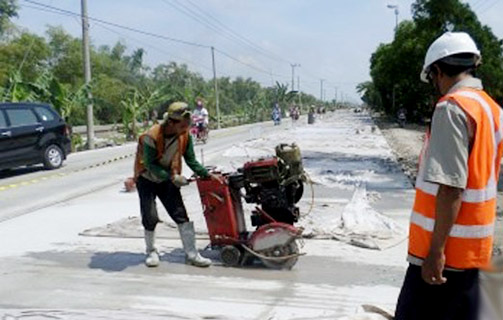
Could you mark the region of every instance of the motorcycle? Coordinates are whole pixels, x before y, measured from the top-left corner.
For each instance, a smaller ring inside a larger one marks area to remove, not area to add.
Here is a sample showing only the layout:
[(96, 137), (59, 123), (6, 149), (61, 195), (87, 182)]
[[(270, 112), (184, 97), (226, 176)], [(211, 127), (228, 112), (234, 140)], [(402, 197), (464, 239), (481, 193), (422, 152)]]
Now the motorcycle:
[(208, 128), (205, 124), (204, 117), (203, 117), (199, 115), (193, 115), (191, 124), (190, 133), (194, 139), (195, 143), (200, 142), (204, 144), (206, 143), (209, 135)]

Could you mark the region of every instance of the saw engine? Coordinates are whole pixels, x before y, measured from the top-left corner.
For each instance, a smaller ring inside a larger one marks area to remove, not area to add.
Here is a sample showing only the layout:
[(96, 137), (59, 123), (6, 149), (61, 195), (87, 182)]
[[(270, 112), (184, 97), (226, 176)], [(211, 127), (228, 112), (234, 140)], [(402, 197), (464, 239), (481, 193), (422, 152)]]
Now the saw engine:
[(301, 199), (303, 192), (303, 184), (304, 176), (300, 151), (296, 145), (291, 145), (281, 144), (276, 147), (276, 157), (261, 159), (246, 163), (241, 170), (243, 177), (243, 187), (247, 193), (244, 198), (247, 203), (255, 203), (261, 206), (262, 210), (252, 211), (251, 221), (253, 226), (260, 226), (271, 221), (270, 217), (277, 222), (283, 222), (292, 225), (299, 220), (299, 209), (295, 205)]
[[(210, 237), (211, 246), (220, 248), (222, 261), (227, 265), (233, 266), (244, 264), (252, 258), (258, 258), (265, 265), (272, 268), (291, 268), (296, 262), (300, 254), (296, 240), (303, 230), (294, 227), (293, 224), (298, 221), (300, 213), (296, 204), (302, 197), (305, 178), (300, 150), (295, 144), (280, 144), (275, 149), (276, 155), (270, 157), (248, 162), (235, 172), (221, 175), (228, 184), (222, 185), (209, 179), (197, 179), (198, 186), (204, 213)], [(255, 210), (251, 212), (251, 225), (257, 228), (252, 232), (247, 232), (242, 203), (243, 198), (245, 202), (256, 204)]]

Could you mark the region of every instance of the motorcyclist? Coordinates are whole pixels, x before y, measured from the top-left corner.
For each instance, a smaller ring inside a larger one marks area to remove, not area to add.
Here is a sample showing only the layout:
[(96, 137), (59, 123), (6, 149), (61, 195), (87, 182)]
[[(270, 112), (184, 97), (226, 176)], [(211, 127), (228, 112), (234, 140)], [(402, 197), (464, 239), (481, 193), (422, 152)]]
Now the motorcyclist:
[(199, 126), (198, 127), (198, 131), (201, 132), (206, 131), (208, 127), (209, 123), (209, 114), (207, 110), (204, 106), (202, 99), (197, 99), (196, 102), (196, 107), (193, 113), (193, 114), (196, 119), (195, 125)]

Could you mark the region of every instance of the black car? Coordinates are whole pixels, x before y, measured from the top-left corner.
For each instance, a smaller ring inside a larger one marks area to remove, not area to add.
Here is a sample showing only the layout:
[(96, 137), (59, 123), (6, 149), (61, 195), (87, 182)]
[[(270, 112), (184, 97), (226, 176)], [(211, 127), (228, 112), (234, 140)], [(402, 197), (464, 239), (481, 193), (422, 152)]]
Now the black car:
[(24, 165), (43, 164), (46, 169), (55, 169), (61, 167), (64, 161), (71, 150), (70, 128), (54, 109), (50, 105), (37, 103), (0, 103), (0, 169), (8, 169)]

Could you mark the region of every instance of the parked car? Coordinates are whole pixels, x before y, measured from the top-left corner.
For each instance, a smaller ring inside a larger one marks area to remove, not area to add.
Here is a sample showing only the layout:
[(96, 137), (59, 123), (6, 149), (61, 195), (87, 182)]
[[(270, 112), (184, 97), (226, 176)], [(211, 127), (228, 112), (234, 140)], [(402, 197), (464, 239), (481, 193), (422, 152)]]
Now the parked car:
[(38, 103), (0, 103), (0, 169), (8, 169), (25, 165), (43, 164), (46, 169), (55, 169), (61, 167), (64, 161), (71, 150), (70, 128), (60, 116), (50, 105)]

